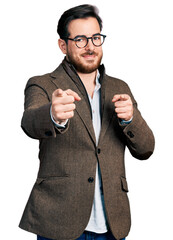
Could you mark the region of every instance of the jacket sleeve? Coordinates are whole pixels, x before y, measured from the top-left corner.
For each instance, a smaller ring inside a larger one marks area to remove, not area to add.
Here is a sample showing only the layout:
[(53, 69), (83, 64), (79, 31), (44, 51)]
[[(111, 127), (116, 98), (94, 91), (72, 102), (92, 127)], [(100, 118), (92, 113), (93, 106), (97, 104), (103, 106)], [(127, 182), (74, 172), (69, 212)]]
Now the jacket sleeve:
[(138, 159), (143, 160), (148, 159), (152, 154), (154, 150), (155, 142), (153, 133), (149, 127), (146, 122), (141, 115), (141, 114), (137, 108), (136, 103), (134, 106), (134, 113), (132, 122), (124, 127), (123, 130), (126, 140), (127, 144), (127, 146), (133, 156), (134, 157)]
[(27, 84), (26, 88), (25, 89), (25, 98), (24, 111), (21, 123), (21, 126), (25, 133), (30, 137), (36, 139), (51, 138), (55, 138), (57, 134), (62, 133), (66, 131), (68, 127), (68, 123), (65, 129), (56, 128), (51, 119), (50, 113), (51, 101), (49, 94), (47, 92), (44, 87), (37, 83), (37, 79), (30, 79)]
[(124, 126), (119, 123), (119, 124), (123, 131), (123, 134), (125, 138), (126, 145), (131, 153), (133, 157), (142, 160), (148, 159), (152, 154), (154, 150), (155, 142), (154, 136), (152, 131), (142, 116), (138, 108), (137, 103), (127, 83), (123, 82), (122, 93), (126, 93), (130, 96), (133, 103), (134, 112), (133, 113), (133, 117), (132, 121), (128, 124)]

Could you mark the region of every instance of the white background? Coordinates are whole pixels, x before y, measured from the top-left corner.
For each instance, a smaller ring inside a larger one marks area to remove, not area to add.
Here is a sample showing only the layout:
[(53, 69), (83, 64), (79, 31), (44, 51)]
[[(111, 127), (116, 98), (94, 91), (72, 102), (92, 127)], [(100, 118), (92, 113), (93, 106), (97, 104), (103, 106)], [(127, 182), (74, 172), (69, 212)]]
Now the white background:
[(64, 58), (57, 45), (58, 36), (56, 32), (57, 22), (61, 14), (70, 7), (85, 3), (90, 3), (98, 6), (104, 24), (103, 33), (107, 35), (106, 41), (104, 45), (104, 56), (103, 60), (108, 74), (124, 80), (129, 84), (138, 104), (139, 108), (155, 135), (156, 141), (155, 154), (147, 161), (139, 161), (131, 157), (127, 150), (126, 157), (126, 165), (132, 216), (132, 228), (127, 240), (150, 240), (173, 239), (172, 233), (173, 217), (173, 196), (172, 192), (173, 184), (172, 174), (173, 168), (172, 145), (172, 87), (171, 82), (173, 78), (173, 9), (171, 0), (118, 0), (104, 1), (98, 0), (86, 1), (75, 0), (71, 1), (45, 0), (10, 0), (0, 2), (0, 57), (1, 61), (0, 68), (1, 85), (0, 96), (1, 127), (0, 192), (0, 238), (6, 240), (10, 239), (23, 240), (32, 240), (36, 239), (35, 235), (19, 229), (18, 225), (24, 208), (37, 174), (39, 164), (38, 157), (38, 140), (29, 139), (21, 130), (20, 123), (23, 111), (24, 93), (24, 88), (27, 81), (31, 76), (38, 75), (53, 71)]

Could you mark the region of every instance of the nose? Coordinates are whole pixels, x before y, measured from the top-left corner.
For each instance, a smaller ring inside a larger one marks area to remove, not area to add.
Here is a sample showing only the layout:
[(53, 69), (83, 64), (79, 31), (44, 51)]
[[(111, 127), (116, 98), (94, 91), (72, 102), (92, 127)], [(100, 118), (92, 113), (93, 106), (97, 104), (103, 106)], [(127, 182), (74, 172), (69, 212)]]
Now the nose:
[(88, 39), (88, 43), (86, 47), (84, 48), (87, 50), (94, 51), (95, 47), (92, 42), (92, 39)]

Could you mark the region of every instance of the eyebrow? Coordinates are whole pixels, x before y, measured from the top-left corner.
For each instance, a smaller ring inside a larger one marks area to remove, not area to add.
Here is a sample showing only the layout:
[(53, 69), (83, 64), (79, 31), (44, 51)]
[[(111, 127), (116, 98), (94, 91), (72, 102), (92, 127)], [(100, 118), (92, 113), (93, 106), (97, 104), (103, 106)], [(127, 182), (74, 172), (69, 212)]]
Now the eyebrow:
[[(85, 35), (78, 35), (73, 38), (82, 37), (88, 37)], [(91, 36), (91, 37), (96, 35), (100, 35), (102, 33), (96, 33)]]

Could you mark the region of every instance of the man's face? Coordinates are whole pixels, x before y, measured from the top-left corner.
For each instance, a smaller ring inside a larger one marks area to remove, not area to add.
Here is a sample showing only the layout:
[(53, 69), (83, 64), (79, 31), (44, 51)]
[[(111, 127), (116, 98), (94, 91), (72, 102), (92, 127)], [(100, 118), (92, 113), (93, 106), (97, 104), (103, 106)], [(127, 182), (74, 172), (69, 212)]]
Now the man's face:
[[(79, 73), (91, 73), (95, 71), (99, 66), (100, 65), (103, 53), (102, 50), (102, 46), (98, 47), (94, 46), (90, 38), (89, 40), (87, 46), (83, 48), (78, 48), (75, 43), (75, 41), (68, 40), (68, 43), (66, 47), (66, 54), (67, 60), (71, 62)], [(73, 20), (69, 23), (68, 30), (70, 34), (69, 38), (74, 38), (79, 35), (84, 35), (87, 37), (91, 37), (95, 34), (100, 32), (100, 27), (98, 22), (96, 18), (90, 17), (89, 18), (83, 19), (79, 19)]]

